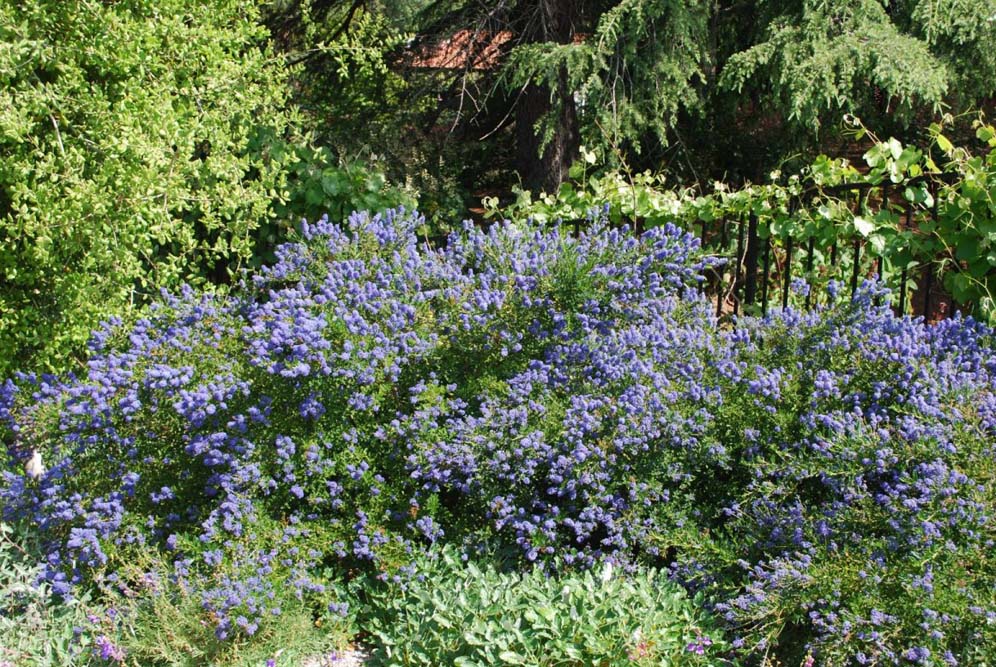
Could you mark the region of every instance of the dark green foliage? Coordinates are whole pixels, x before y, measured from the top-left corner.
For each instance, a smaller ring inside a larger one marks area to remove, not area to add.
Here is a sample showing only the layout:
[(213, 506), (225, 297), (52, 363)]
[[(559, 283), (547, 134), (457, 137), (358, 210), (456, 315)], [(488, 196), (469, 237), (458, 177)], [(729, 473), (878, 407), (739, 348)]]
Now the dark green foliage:
[[(704, 78), (703, 46), (708, 39), (710, 15), (708, 3), (700, 1), (654, 0), (610, 4), (577, 2), (585, 21), (576, 33), (579, 43), (563, 44), (547, 41), (517, 45), (511, 52), (503, 72), (506, 84), (514, 90), (533, 80), (543, 81), (552, 87), (562, 71), (566, 72), (572, 99), (559, 99), (558, 104), (577, 104), (583, 140), (590, 146), (605, 145), (639, 151), (643, 138), (650, 135), (665, 144), (680, 111), (694, 111), (699, 105), (698, 85)], [(556, 130), (546, 117), (542, 136), (546, 141)]]
[[(441, 0), (389, 3), (325, 0), (289, 4), (311, 20), (301, 34), (336, 38), (325, 47), (333, 55), (319, 68), (310, 68), (302, 90), (304, 104), (343, 110), (348, 134), (341, 146), (361, 145), (374, 154), (397, 149), (401, 138), (411, 155), (440, 156), (479, 142), (506, 149), (527, 189), (552, 191), (565, 177), (580, 144), (603, 149), (613, 163), (658, 169), (662, 162), (688, 180), (757, 179), (788, 156), (840, 139), (840, 118), (849, 112), (906, 141), (912, 138), (910, 131), (944, 108), (967, 109), (987, 102), (996, 90), (996, 57), (989, 45), (996, 42), (996, 3), (992, 0), (823, 1), (679, 2), (672, 0), (534, 0), (512, 4)], [(355, 123), (355, 119), (402, 120), (416, 131), (389, 137), (375, 124)], [(295, 10), (277, 7), (277, 16), (295, 17)], [(447, 164), (452, 175), (461, 167)]]
[[(442, 92), (448, 84), (438, 72), (405, 69), (404, 48), (416, 28), (416, 3), (375, 1), (279, 0), (264, 7), (264, 18), (272, 33), (274, 43), (296, 67), (291, 90), (293, 101), (328, 157), (351, 166), (361, 161), (383, 171), (391, 181), (417, 193), (421, 210), (429, 219), (449, 222), (466, 210), (470, 190), (482, 187), (495, 156), (484, 146), (455, 130), (447, 102), (441, 103)], [(358, 201), (340, 211), (326, 208), (303, 216), (312, 220), (327, 212), (337, 218), (371, 206)]]
[(964, 107), (979, 101), (980, 96), (992, 95), (996, 71), (996, 51), (991, 46), (996, 42), (996, 4), (991, 0), (898, 0), (888, 3), (887, 12), (899, 28), (926, 43), (933, 54), (944, 65), (949, 85), (947, 91), (952, 100)]

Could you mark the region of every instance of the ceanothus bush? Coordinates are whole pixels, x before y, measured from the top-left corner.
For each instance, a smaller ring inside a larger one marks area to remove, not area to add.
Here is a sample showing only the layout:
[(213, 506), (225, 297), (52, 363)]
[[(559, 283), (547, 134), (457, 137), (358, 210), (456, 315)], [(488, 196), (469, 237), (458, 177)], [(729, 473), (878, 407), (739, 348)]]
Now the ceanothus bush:
[(975, 665), (996, 649), (996, 566), (994, 536), (996, 432), (992, 406), (996, 392), (996, 356), (991, 329), (976, 322), (956, 318), (933, 325), (894, 316), (880, 293), (867, 284), (852, 302), (808, 313), (778, 312), (763, 320), (745, 320), (736, 331), (718, 333), (725, 353), (718, 367), (723, 404), (713, 409), (709, 437), (724, 454), (692, 474), (697, 515), (687, 545), (676, 549), (675, 574), (691, 584), (708, 587), (720, 601), (715, 607), (741, 634), (739, 642), (756, 653), (769, 651), (800, 662), (810, 653), (828, 664)]
[[(893, 315), (870, 284), (855, 299), (805, 314), (790, 310), (720, 328), (697, 288), (707, 260), (694, 237), (668, 225), (638, 236), (597, 223), (578, 238), (505, 222), (484, 232), (468, 225), (439, 250), (418, 242), (419, 216), (396, 210), (378, 217), (355, 213), (346, 224), (303, 224), (299, 241), (281, 246), (275, 263), (252, 276), (235, 298), (189, 291), (164, 298), (133, 326), (111, 321), (94, 336), (88, 370), (82, 377), (21, 377), (0, 390), (7, 454), (0, 490), (5, 519), (32, 522), (48, 542), (44, 577), (63, 595), (94, 581), (113, 583), (136, 550), (162, 554), (176, 583), (198, 593), (219, 637), (253, 633), (279, 615), (287, 591), (312, 605), (345, 613), (330, 576), (404, 577), (418, 553), (438, 542), (504, 548), (552, 567), (589, 567), (602, 560), (667, 566), (674, 579), (703, 594), (745, 653), (840, 664), (966, 664), (996, 647), (993, 542), (996, 363), (990, 330), (967, 319), (932, 326)], [(40, 451), (46, 470), (29, 476), (24, 464)]]

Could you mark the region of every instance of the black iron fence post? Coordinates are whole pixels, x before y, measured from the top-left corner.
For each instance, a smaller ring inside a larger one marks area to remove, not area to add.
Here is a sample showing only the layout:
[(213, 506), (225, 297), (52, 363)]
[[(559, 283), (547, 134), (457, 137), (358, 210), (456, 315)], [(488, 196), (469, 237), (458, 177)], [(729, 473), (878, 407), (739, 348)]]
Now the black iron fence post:
[(791, 268), (793, 244), (793, 239), (790, 235), (786, 241), (786, 255), (784, 277), (782, 288), (782, 307), (783, 309), (787, 308), (791, 276)]
[(815, 238), (811, 235), (809, 238), (807, 252), (806, 277), (806, 281), (809, 287), (807, 290), (805, 297), (805, 308), (808, 310), (811, 304), (811, 299), (813, 280), (814, 261), (815, 249)]
[[(717, 279), (716, 314), (717, 319), (722, 316), (722, 308), (725, 298), (723, 284), (723, 278), (724, 272), (721, 266), (717, 271), (718, 281)], [(728, 240), (726, 220), (721, 218), (721, 251), (726, 251), (728, 244)]]
[(744, 298), (745, 304), (751, 305), (755, 304), (757, 292), (757, 280), (759, 248), (758, 227), (758, 219), (755, 214), (751, 213), (749, 217), (746, 254), (745, 257), (745, 281)]
[(770, 231), (769, 236), (765, 238), (764, 250), (763, 267), (762, 303), (761, 315), (766, 315), (768, 307), (768, 298), (770, 259), (771, 252)]
[[(853, 263), (851, 280), (850, 285), (852, 299), (856, 293), (860, 269), (861, 249), (860, 239), (856, 237), (853, 243)], [(860, 215), (863, 211), (861, 204), (861, 193), (859, 189), (856, 193), (856, 203), (854, 215)]]
[[(900, 282), (899, 307), (899, 315), (906, 315), (906, 302), (908, 274), (908, 263), (904, 263), (901, 271)], [(912, 215), (913, 217), (912, 206), (912, 202), (907, 201), (905, 208), (905, 227), (900, 221), (900, 232), (913, 228)]]
[(733, 314), (735, 315), (739, 313), (741, 299), (740, 295), (742, 290), (743, 283), (744, 253), (745, 231), (744, 221), (742, 219), (737, 221), (738, 229), (736, 256), (735, 273), (733, 283)]

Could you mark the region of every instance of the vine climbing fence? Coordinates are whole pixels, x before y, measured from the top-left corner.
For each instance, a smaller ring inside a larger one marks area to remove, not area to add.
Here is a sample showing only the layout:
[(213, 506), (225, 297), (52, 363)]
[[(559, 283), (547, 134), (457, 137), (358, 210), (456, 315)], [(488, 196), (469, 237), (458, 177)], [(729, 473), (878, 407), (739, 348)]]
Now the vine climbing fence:
[[(892, 247), (889, 251), (859, 234), (835, 236), (831, 239), (815, 233), (806, 234), (806, 225), (799, 225), (797, 233), (774, 237), (769, 230), (761, 230), (757, 214), (749, 214), (742, 218), (701, 221), (701, 239), (704, 249), (727, 259), (723, 266), (712, 270), (707, 278), (707, 289), (716, 303), (717, 316), (747, 312), (765, 314), (773, 304), (788, 307), (794, 279), (800, 284), (802, 306), (808, 309), (820, 301), (820, 287), (835, 279), (854, 294), (863, 280), (870, 279), (886, 283), (894, 292), (893, 306), (896, 312), (924, 316), (929, 320), (942, 319), (956, 312), (970, 310), (975, 304), (956, 301), (937, 278), (938, 258), (931, 244), (922, 249), (911, 243), (905, 250)], [(896, 193), (895, 184), (862, 182), (808, 187), (801, 193), (790, 198), (788, 208), (791, 214), (832, 197), (844, 202), (856, 219), (869, 219), (897, 216), (899, 231), (912, 237), (928, 234), (938, 225), (938, 181), (949, 183), (955, 179), (949, 174), (930, 174), (903, 182), (904, 189), (923, 183), (929, 195), (919, 204)], [(638, 231), (645, 225), (633, 220), (633, 228)]]
[(772, 307), (791, 305), (810, 308), (819, 303), (831, 279), (853, 293), (865, 279), (876, 280), (892, 290), (892, 306), (898, 313), (920, 315), (932, 321), (958, 313), (971, 314), (996, 326), (996, 150), (996, 128), (980, 120), (973, 125), (981, 145), (973, 149), (953, 146), (937, 123), (929, 128), (933, 143), (925, 151), (893, 140), (875, 142), (863, 156), (864, 164), (859, 166), (821, 156), (803, 170), (786, 178), (773, 174), (772, 182), (731, 189), (719, 183), (706, 195), (691, 189), (667, 188), (663, 176), (650, 174), (624, 175), (617, 172), (587, 179), (584, 173), (555, 193), (536, 196), (519, 190), (516, 201), (499, 208), (496, 198), (484, 202), (488, 215), (571, 225), (576, 234), (593, 219), (589, 211), (607, 215), (613, 225), (627, 225), (636, 232), (669, 222), (699, 236), (706, 252), (727, 260), (707, 273), (705, 287), (721, 318), (743, 313), (764, 314)]

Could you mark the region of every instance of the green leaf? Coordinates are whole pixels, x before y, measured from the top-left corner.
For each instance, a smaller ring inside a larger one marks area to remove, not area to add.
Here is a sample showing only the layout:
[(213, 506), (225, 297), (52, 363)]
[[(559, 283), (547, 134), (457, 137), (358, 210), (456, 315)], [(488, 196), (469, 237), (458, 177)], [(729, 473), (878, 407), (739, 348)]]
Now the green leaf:
[(868, 166), (874, 168), (880, 165), (883, 158), (882, 156), (883, 150), (881, 145), (877, 145), (867, 151), (863, 156), (863, 158)]
[(913, 147), (906, 147), (900, 156), (897, 160), (897, 164), (900, 170), (905, 171), (909, 169), (911, 165), (912, 165), (919, 161), (920, 157), (920, 151)]
[(898, 160), (902, 154), (903, 148), (902, 144), (895, 138), (890, 138), (887, 144), (888, 149), (891, 155), (894, 160)]
[(969, 235), (963, 235), (956, 247), (956, 251), (955, 255), (958, 260), (973, 260), (978, 258), (979, 254), (979, 238)]
[(875, 252), (876, 254), (880, 256), (884, 254), (886, 247), (886, 238), (880, 234), (871, 234), (868, 238), (869, 244)]
[(877, 228), (874, 222), (861, 216), (855, 216), (853, 220), (853, 224), (856, 231), (864, 237), (867, 237)]
[(325, 193), (332, 196), (338, 196), (342, 190), (342, 179), (340, 173), (325, 173), (321, 179), (321, 186)]
[(437, 612), (432, 615), (431, 620), (435, 621), (440, 626), (447, 629), (451, 629), (453, 626), (452, 622), (440, 613)]
[(305, 192), (305, 202), (312, 206), (316, 206), (321, 205), (325, 200), (324, 190), (318, 186), (311, 186)]
[(525, 658), (514, 651), (506, 650), (499, 653), (498, 656), (501, 660), (508, 664), (525, 664)]

